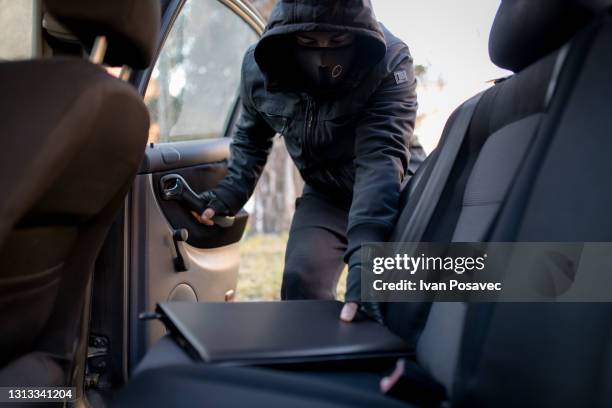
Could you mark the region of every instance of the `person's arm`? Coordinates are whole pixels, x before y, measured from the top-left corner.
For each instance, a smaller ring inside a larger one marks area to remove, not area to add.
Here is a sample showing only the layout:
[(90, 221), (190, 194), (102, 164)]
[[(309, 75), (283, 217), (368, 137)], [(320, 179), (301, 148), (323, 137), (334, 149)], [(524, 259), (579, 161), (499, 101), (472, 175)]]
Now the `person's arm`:
[(352, 320), (361, 296), (361, 259), (360, 250), (363, 242), (385, 242), (393, 230), (399, 209), (401, 184), (410, 159), (409, 145), (413, 134), (417, 110), (416, 81), (411, 57), (407, 51), (404, 57), (383, 81), (369, 102), (357, 129), (355, 151), (355, 164), (356, 176), (347, 232), (348, 244), (345, 260), (349, 266), (345, 310), (341, 316), (342, 320)]
[(213, 191), (215, 196), (224, 203), (231, 214), (235, 214), (241, 209), (251, 196), (264, 168), (270, 151), (272, 147), (275, 131), (270, 127), (256, 110), (252, 100), (249, 83), (249, 74), (245, 66), (248, 62), (248, 55), (242, 69), (241, 97), (242, 111), (236, 126), (235, 133), (230, 148), (230, 157), (228, 167), (228, 174), (224, 179)]

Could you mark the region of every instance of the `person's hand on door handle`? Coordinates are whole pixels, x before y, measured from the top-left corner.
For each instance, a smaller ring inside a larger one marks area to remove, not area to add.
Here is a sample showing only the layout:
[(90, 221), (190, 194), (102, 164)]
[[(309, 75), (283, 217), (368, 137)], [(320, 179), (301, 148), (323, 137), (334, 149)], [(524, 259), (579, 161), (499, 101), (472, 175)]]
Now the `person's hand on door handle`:
[(217, 215), (225, 215), (230, 213), (229, 209), (217, 196), (213, 191), (208, 191), (201, 194), (200, 197), (206, 204), (206, 209), (201, 215), (192, 210), (192, 215), (195, 217), (197, 221), (204, 225), (209, 226), (214, 226), (215, 224), (213, 218)]
[(201, 214), (199, 214), (194, 211), (192, 211), (192, 215), (196, 218), (197, 221), (204, 225), (209, 226), (214, 226), (215, 224), (213, 220), (214, 217), (216, 213), (215, 212), (212, 208), (208, 208)]

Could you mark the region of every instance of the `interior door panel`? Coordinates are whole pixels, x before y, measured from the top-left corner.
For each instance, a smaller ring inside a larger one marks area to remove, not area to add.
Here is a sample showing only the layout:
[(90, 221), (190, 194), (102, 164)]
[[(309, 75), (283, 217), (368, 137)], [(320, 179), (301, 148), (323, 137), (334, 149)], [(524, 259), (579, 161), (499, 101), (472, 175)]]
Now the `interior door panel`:
[(239, 241), (244, 233), (248, 219), (248, 215), (244, 210), (236, 215), (234, 226), (227, 228), (223, 228), (218, 226), (206, 227), (199, 223), (181, 203), (176, 201), (168, 201), (161, 199), (160, 188), (160, 179), (164, 176), (171, 174), (178, 174), (183, 177), (196, 192), (208, 191), (215, 187), (227, 173), (227, 162), (214, 162), (196, 165), (175, 170), (167, 170), (163, 172), (157, 172), (152, 174), (153, 187), (160, 207), (171, 226), (175, 229), (186, 229), (188, 233), (187, 243), (197, 248), (209, 249), (222, 247)]
[[(132, 235), (130, 297), (131, 323), (132, 367), (151, 344), (165, 333), (163, 326), (157, 322), (138, 322), (139, 312), (155, 310), (156, 303), (169, 300), (223, 301), (227, 293), (235, 289), (239, 267), (240, 250), (239, 243), (247, 223), (248, 215), (243, 211), (231, 228), (206, 227), (196, 221), (180, 203), (160, 199), (158, 181), (162, 175), (173, 173), (183, 176), (196, 192), (201, 192), (213, 188), (223, 177), (227, 171), (227, 161), (218, 161), (219, 156), (202, 154), (196, 165), (183, 166), (181, 159), (176, 163), (177, 169), (165, 167), (163, 172), (141, 172), (136, 179), (132, 195), (130, 231)], [(173, 143), (172, 147), (183, 157), (192, 158), (199, 152), (207, 151), (208, 145), (218, 147), (219, 142), (202, 141), (185, 143)], [(189, 236), (188, 242), (177, 242), (177, 246), (187, 265), (186, 271), (176, 271), (173, 261), (177, 255), (173, 239), (174, 231), (181, 228), (187, 229)], [(146, 162), (153, 163), (158, 152), (156, 147), (148, 147)], [(209, 163), (202, 162), (201, 158), (213, 160)], [(188, 160), (186, 164), (194, 164)]]
[(240, 0), (169, 0), (165, 3), (160, 35), (160, 43), (155, 66), (135, 74), (135, 84), (144, 97), (151, 117), (150, 142), (129, 198), (126, 213), (126, 225), (128, 248), (125, 267), (129, 282), (127, 306), (129, 317), (129, 368), (133, 368), (150, 346), (166, 332), (158, 321), (139, 322), (138, 317), (142, 312), (153, 311), (157, 303), (172, 300), (205, 302), (225, 300), (229, 291), (235, 291), (240, 262), (240, 241), (247, 225), (248, 215), (244, 210), (238, 213), (230, 227), (206, 226), (199, 223), (181, 202), (162, 200), (160, 182), (161, 177), (174, 174), (182, 177), (196, 194), (213, 189), (226, 175), (233, 125), (238, 113), (241, 63), (245, 52), (256, 41), (263, 30), (264, 23), (251, 6)]
[(149, 145), (139, 171), (140, 174), (165, 172), (180, 168), (185, 168), (202, 164), (210, 164), (219, 163), (227, 160), (229, 153), (229, 146), (231, 141), (228, 137), (212, 139), (188, 141), (174, 143), (168, 143)]

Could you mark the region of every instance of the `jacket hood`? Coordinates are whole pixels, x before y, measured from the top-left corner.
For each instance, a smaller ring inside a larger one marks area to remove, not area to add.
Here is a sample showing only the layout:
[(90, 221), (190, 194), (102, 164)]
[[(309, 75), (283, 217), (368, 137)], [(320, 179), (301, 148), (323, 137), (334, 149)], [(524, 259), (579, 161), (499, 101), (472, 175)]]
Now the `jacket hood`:
[[(383, 31), (374, 14), (372, 5), (370, 0), (279, 0), (272, 11), (267, 27), (255, 49), (255, 60), (266, 79), (266, 84), (268, 89), (287, 87), (294, 85), (296, 68), (293, 59), (286, 57), (291, 55), (295, 45), (294, 34), (298, 32), (346, 32), (355, 34), (359, 65), (355, 71), (362, 73), (370, 69), (384, 58), (386, 51), (386, 43)], [(354, 80), (358, 75), (353, 75)]]

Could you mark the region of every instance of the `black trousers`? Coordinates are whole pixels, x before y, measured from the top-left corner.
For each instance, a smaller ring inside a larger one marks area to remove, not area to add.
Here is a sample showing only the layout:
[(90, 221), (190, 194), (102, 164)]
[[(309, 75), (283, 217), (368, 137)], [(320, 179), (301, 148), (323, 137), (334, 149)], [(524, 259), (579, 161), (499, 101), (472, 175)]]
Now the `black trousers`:
[[(335, 299), (338, 280), (345, 266), (343, 259), (347, 246), (346, 230), (348, 223), (348, 216), (351, 204), (350, 200), (337, 198), (330, 194), (326, 194), (316, 190), (307, 184), (302, 195), (296, 202), (296, 212), (293, 218), (286, 250), (281, 297), (284, 300), (315, 299)], [(411, 156), (404, 185), (428, 156), (419, 143), (410, 145)]]
[(350, 204), (317, 191), (306, 185), (303, 195), (296, 201), (296, 210), (291, 226), (286, 250), (281, 297), (284, 300), (315, 299), (335, 299), (338, 280), (345, 266), (343, 259), (347, 246), (346, 231)]

